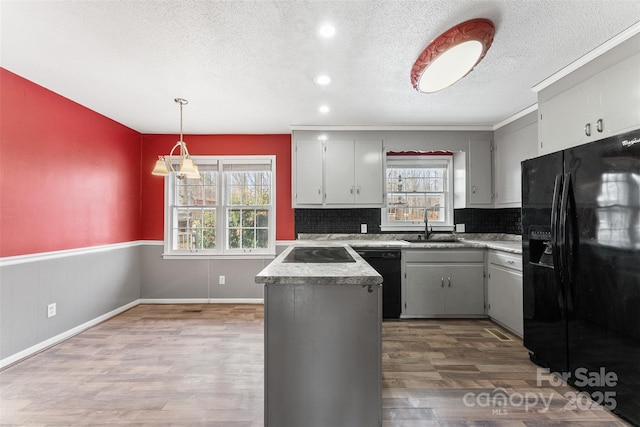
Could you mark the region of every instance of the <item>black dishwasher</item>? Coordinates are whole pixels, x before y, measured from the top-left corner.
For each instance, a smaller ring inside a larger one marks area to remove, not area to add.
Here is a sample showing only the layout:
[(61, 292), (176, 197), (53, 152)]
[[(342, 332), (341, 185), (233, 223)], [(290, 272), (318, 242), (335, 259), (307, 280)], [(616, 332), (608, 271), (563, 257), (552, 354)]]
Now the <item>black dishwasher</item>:
[(395, 250), (373, 249), (357, 248), (356, 246), (355, 251), (373, 268), (383, 277), (383, 282), (382, 286), (383, 290), (383, 319), (396, 319), (400, 318), (401, 312), (401, 250)]

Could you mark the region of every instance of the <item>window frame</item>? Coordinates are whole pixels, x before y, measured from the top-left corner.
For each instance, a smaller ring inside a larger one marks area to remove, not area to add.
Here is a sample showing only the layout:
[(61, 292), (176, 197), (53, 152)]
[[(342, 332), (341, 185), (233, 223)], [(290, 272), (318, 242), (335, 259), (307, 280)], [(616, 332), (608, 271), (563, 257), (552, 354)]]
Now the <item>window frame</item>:
[[(444, 195), (445, 205), (444, 211), (445, 217), (445, 221), (436, 223), (430, 222), (429, 224), (433, 231), (450, 231), (454, 230), (454, 210), (453, 206), (454, 198), (454, 178), (453, 155), (410, 155), (408, 156), (387, 156), (385, 164), (385, 185), (384, 189), (385, 193), (386, 206), (381, 209), (381, 231), (394, 231), (398, 232), (407, 231), (415, 231), (424, 232), (425, 226), (425, 221), (397, 221), (391, 222), (387, 220), (387, 211), (390, 207), (389, 204), (392, 200), (391, 193), (388, 189), (387, 169), (399, 168), (405, 167), (409, 168), (416, 164), (415, 168), (428, 168), (429, 165), (439, 165), (446, 164), (446, 190), (441, 193)], [(418, 194), (425, 194), (429, 192), (422, 192)]]
[[(276, 254), (276, 207), (276, 155), (238, 155), (236, 156), (191, 156), (195, 163), (202, 167), (215, 164), (217, 171), (216, 205), (212, 206), (216, 211), (215, 249), (173, 249), (174, 240), (173, 229), (175, 207), (176, 181), (176, 174), (172, 172), (164, 178), (164, 247), (163, 258), (168, 259), (217, 259), (245, 259), (249, 258), (266, 259), (273, 259)], [(249, 205), (232, 205), (228, 197), (227, 178), (224, 166), (229, 164), (244, 165), (257, 164), (270, 165), (270, 205), (253, 205), (249, 207), (268, 210), (268, 246), (264, 248), (249, 248), (227, 249), (228, 237), (228, 212), (235, 207), (245, 208)], [(168, 160), (175, 163), (179, 162), (179, 157), (174, 156)]]

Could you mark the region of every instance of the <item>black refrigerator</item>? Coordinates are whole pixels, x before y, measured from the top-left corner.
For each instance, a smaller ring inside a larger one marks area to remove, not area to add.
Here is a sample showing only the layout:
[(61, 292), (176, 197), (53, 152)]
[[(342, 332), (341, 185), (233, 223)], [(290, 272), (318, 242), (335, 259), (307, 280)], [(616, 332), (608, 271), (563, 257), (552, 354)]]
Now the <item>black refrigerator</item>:
[(636, 425), (640, 425), (640, 129), (522, 162), (523, 288), (524, 342), (533, 362), (565, 377), (571, 385), (589, 394), (593, 400)]

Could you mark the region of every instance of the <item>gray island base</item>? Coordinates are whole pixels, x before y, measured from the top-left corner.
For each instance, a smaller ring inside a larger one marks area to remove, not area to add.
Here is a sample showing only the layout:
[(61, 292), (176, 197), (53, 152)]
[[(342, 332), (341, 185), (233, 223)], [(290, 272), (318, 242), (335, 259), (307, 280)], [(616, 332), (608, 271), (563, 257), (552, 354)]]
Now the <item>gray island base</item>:
[(326, 427), (381, 426), (381, 367), (382, 277), (347, 245), (331, 245), (346, 249), (354, 261), (346, 262), (342, 259), (335, 262), (296, 259), (291, 252), (299, 245), (288, 248), (260, 273), (256, 276), (256, 283), (265, 283), (265, 427)]

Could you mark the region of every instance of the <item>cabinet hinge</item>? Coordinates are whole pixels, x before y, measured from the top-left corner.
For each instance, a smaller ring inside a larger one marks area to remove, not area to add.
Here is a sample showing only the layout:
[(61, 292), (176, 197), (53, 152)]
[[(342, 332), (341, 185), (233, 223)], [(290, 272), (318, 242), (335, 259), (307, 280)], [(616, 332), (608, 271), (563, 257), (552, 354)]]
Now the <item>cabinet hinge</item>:
[(323, 147), (325, 152), (327, 151), (327, 147), (325, 146)]
[(407, 306), (406, 302), (405, 301), (404, 307), (406, 310)]

